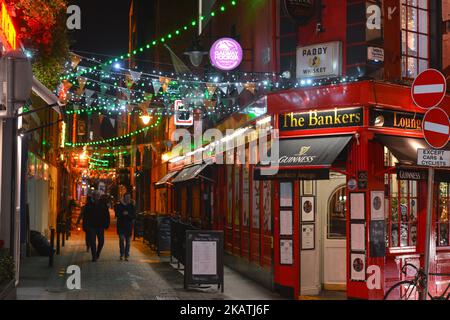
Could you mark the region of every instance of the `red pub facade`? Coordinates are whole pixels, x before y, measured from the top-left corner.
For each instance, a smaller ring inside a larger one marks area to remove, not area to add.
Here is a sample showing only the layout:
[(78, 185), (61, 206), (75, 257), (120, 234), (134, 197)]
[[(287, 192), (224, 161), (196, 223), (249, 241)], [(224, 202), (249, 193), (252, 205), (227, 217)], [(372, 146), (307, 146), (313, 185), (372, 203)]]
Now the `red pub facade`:
[[(244, 49), (252, 48), (250, 55), (246, 52), (241, 69), (246, 71), (282, 73), (287, 70), (297, 77), (298, 85), (293, 89), (271, 93), (257, 102), (262, 116), (250, 118), (244, 110), (235, 114), (219, 125), (218, 129), (239, 129), (240, 136), (245, 136), (245, 159), (249, 161), (255, 149), (251, 147), (264, 128), (273, 128), (279, 132), (279, 162), (269, 168), (263, 165), (236, 161), (234, 165), (216, 165), (214, 155), (207, 163), (195, 163), (193, 154), (169, 161), (169, 176), (163, 177), (157, 185), (170, 189), (169, 207), (184, 221), (195, 222), (200, 228), (223, 230), (225, 235), (226, 264), (288, 297), (319, 295), (322, 290), (346, 291), (347, 297), (361, 299), (380, 299), (392, 285), (408, 276), (401, 273), (402, 265), (409, 263), (423, 267), (427, 198), (427, 169), (416, 165), (418, 148), (428, 148), (421, 130), (425, 110), (416, 107), (411, 96), (411, 80), (420, 72), (431, 67), (444, 70), (442, 55), (447, 49), (442, 41), (441, 17), (446, 1), (385, 0), (381, 1), (323, 0), (319, 1), (300, 1), (303, 10), (294, 10), (294, 17), (287, 12), (284, 1), (267, 1), (261, 4), (238, 3), (238, 14), (210, 22), (203, 32), (212, 37), (228, 35), (223, 26), (235, 23), (234, 30), (242, 33), (240, 41)], [(431, 272), (450, 273), (449, 211), (450, 207), (450, 175), (443, 169), (437, 171), (434, 188), (431, 257)], [(448, 279), (431, 279), (432, 290), (438, 291), (444, 289)], [(440, 107), (450, 112), (450, 97), (446, 96)], [(265, 170), (276, 168), (277, 175), (265, 175)], [(249, 32), (262, 26), (267, 32)], [(258, 16), (273, 17), (264, 22)], [(239, 145), (239, 137), (233, 136), (234, 141)], [(238, 153), (232, 155), (237, 160), (241, 157)]]

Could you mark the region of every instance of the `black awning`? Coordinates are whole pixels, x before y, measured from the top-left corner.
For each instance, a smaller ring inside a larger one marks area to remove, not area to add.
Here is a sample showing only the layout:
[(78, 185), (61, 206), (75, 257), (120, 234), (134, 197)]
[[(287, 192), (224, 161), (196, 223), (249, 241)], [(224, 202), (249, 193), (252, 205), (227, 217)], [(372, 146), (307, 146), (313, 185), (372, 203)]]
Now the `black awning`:
[(322, 167), (320, 168), (331, 167), (335, 161), (352, 139), (352, 136), (335, 136), (331, 137), (310, 138), (294, 139), (284, 139), (279, 141), (279, 159), (277, 163), (271, 165), (283, 169), (287, 169), (291, 168), (296, 169), (300, 169), (303, 167)]
[(155, 183), (155, 187), (157, 188), (161, 188), (166, 186), (178, 173), (180, 171), (173, 171), (175, 172), (171, 172), (164, 176), (162, 179)]
[(376, 139), (387, 148), (397, 158), (400, 163), (411, 164), (417, 164), (417, 150), (420, 149), (430, 149), (430, 148), (424, 139), (411, 138), (405, 137), (394, 136), (384, 135), (377, 135)]
[(196, 165), (183, 169), (172, 182), (173, 183), (179, 183), (188, 181), (197, 178), (202, 172), (209, 164), (199, 164), (201, 165)]

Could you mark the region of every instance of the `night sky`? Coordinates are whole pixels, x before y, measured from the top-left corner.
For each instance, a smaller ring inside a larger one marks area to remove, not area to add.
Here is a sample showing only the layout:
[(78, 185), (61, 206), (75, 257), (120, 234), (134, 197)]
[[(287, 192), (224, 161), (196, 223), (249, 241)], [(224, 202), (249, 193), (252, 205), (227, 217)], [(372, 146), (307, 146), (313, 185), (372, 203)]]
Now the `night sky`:
[(129, 20), (128, 22), (130, 0), (120, 0), (116, 1), (106, 0), (69, 0), (69, 4), (75, 4), (79, 6), (81, 10), (82, 19), (81, 30), (70, 31), (71, 49), (81, 55), (92, 56), (81, 51), (113, 56), (117, 56), (128, 52), (128, 32)]

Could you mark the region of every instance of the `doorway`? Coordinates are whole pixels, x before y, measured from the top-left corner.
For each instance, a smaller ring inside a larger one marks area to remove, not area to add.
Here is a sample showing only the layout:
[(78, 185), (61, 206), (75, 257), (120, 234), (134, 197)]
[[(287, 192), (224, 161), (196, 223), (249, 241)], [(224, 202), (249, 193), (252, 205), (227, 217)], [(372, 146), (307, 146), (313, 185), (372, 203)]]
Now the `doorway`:
[[(300, 235), (301, 249), (300, 270), (301, 296), (316, 296), (327, 293), (325, 291), (345, 291), (347, 279), (346, 275), (347, 259), (346, 220), (346, 176), (336, 173), (330, 173), (330, 179), (310, 182), (300, 181), (301, 190), (300, 203)], [(309, 200), (314, 203), (315, 218), (311, 221), (305, 220), (305, 214), (308, 208), (303, 205)], [(314, 234), (313, 246), (306, 245), (311, 229)]]

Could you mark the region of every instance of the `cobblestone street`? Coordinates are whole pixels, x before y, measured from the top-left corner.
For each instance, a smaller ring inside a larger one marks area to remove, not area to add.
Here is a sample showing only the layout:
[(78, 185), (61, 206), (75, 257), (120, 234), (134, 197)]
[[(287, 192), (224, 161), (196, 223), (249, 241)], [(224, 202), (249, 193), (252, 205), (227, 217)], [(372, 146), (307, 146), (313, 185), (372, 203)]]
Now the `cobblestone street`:
[[(113, 224), (105, 234), (105, 245), (101, 257), (96, 263), (92, 263), (90, 253), (86, 252), (83, 233), (75, 231), (70, 239), (61, 250), (61, 255), (55, 257), (55, 263), (53, 268), (48, 268), (48, 257), (34, 257), (23, 259), (20, 281), (18, 289), (18, 299), (23, 300), (179, 300), (207, 300), (240, 299), (255, 300), (280, 299), (278, 295), (241, 276), (225, 266), (225, 291), (222, 295), (215, 285), (207, 288), (183, 290), (183, 274), (172, 266), (167, 255), (160, 257), (139, 239), (132, 241), (131, 256), (128, 262), (119, 260), (118, 237)], [(66, 286), (67, 276), (64, 271), (71, 265), (78, 265), (81, 269), (81, 290), (69, 291)]]

